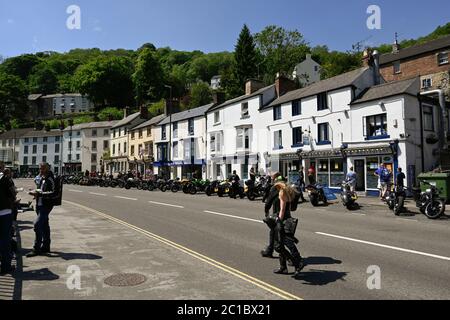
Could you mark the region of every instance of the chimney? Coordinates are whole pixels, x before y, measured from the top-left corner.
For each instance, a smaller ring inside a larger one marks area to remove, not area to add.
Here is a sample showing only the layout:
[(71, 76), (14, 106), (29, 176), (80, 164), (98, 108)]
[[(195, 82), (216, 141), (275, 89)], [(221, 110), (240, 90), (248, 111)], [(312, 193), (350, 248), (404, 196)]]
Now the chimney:
[(306, 53), (306, 60), (308, 60), (312, 59), (312, 55), (308, 53), (307, 55)]
[(140, 108), (140, 117), (141, 119), (145, 119), (147, 120), (149, 119), (149, 115), (148, 108), (144, 105), (143, 104)]
[(225, 102), (225, 93), (223, 92), (216, 91), (212, 93), (213, 98), (213, 102), (216, 106), (217, 105), (221, 104)]
[(128, 117), (130, 114), (130, 107), (126, 106), (128, 107), (125, 107), (124, 112), (124, 119)]
[(372, 52), (373, 51), (369, 48), (370, 49), (365, 49), (363, 53), (363, 67), (367, 67), (371, 66)]
[(255, 79), (248, 79), (245, 86), (245, 94), (248, 95), (249, 95), (255, 92), (264, 87), (264, 85), (262, 81)]
[(398, 35), (399, 34), (395, 33), (395, 39), (394, 43), (392, 47), (392, 53), (395, 54), (399, 53), (400, 49), (400, 46), (398, 42)]
[(296, 89), (297, 87), (295, 82), (285, 76), (278, 73), (276, 77), (275, 84), (275, 86), (276, 94), (278, 98), (282, 96), (288, 92)]
[(380, 62), (380, 56), (378, 51), (376, 49), (372, 54), (372, 59), (374, 78), (374, 84), (377, 85), (381, 84)]

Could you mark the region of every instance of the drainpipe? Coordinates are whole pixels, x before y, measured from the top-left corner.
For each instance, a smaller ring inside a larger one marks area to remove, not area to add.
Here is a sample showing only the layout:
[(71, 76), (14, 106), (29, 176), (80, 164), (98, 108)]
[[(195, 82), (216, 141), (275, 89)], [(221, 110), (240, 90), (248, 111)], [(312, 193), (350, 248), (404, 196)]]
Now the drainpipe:
[(447, 136), (447, 128), (444, 122), (444, 120), (447, 116), (445, 99), (444, 92), (442, 89), (436, 89), (438, 90), (434, 90), (423, 92), (421, 92), (420, 95), (426, 96), (438, 94), (439, 96), (439, 101), (441, 109), (441, 113), (439, 123), (440, 123), (439, 138), (439, 146), (440, 150), (443, 150), (445, 146), (445, 140)]

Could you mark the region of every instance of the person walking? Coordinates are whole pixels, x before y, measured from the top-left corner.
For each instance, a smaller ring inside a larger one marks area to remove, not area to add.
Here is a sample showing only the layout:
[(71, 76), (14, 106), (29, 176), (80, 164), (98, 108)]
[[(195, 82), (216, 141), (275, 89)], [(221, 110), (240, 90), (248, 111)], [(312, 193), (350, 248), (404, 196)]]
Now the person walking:
[(287, 260), (291, 261), (295, 268), (294, 277), (298, 277), (305, 265), (303, 260), (296, 246), (298, 241), (295, 237), (295, 231), (290, 228), (287, 231), (286, 225), (290, 219), (292, 220), (290, 209), (291, 207), (291, 203), (295, 198), (296, 191), (285, 183), (283, 182), (278, 182), (274, 186), (278, 193), (278, 194), (273, 203), (273, 216), (276, 216), (275, 237), (275, 249), (279, 254), (280, 267), (273, 272), (277, 274), (288, 274)]
[(379, 176), (381, 188), (381, 199), (384, 200), (388, 191), (390, 186), (391, 186), (392, 176), (391, 172), (388, 170), (385, 164), (382, 164), (379, 169), (375, 172), (375, 175)]
[(399, 167), (397, 170), (396, 181), (396, 186), (404, 188), (404, 181), (406, 178), (405, 174), (402, 172), (402, 168)]
[(305, 190), (306, 185), (305, 183), (305, 179), (304, 168), (302, 167), (300, 167), (299, 171), (298, 186), (298, 190), (300, 194), (300, 198), (302, 202), (306, 202), (306, 201), (303, 194)]
[(46, 163), (40, 163), (40, 174), (41, 178), (39, 188), (29, 193), (31, 195), (35, 197), (36, 201), (36, 208), (37, 218), (34, 223), (35, 241), (33, 249), (27, 256), (29, 258), (44, 254), (50, 253), (50, 246), (51, 242), (50, 233), (49, 216), (54, 207), (53, 200), (55, 189), (55, 185), (54, 176), (50, 169), (49, 165)]
[(11, 264), (12, 260), (12, 237), (13, 215), (13, 210), (16, 198), (15, 186), (11, 178), (8, 174), (5, 174), (5, 166), (3, 162), (0, 162), (0, 254), (1, 258), (0, 275), (4, 275), (15, 271)]

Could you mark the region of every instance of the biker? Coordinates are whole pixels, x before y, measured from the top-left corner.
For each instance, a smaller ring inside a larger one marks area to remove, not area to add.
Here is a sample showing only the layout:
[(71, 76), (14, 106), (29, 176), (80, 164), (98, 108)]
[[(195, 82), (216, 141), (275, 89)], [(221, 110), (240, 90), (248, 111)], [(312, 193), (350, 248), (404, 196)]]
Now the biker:
[(315, 185), (316, 183), (315, 174), (315, 170), (313, 166), (311, 166), (308, 170), (308, 176), (309, 184), (311, 185)]
[(349, 184), (350, 186), (350, 190), (353, 194), (356, 190), (357, 176), (356, 172), (354, 172), (354, 167), (351, 167), (348, 173), (347, 173), (345, 182)]
[(303, 169), (303, 167), (300, 167), (299, 172), (299, 177), (297, 183), (298, 190), (300, 194), (300, 198), (302, 202), (306, 202), (305, 198), (304, 197), (303, 193), (305, 190), (305, 177)]
[(404, 173), (402, 172), (402, 168), (399, 167), (397, 171), (396, 182), (396, 186), (404, 188), (404, 180), (406, 177)]
[(253, 183), (253, 185), (256, 181), (256, 174), (254, 169), (253, 166), (250, 170), (249, 174), (250, 178), (250, 179)]
[(236, 199), (236, 197), (239, 192), (239, 186), (240, 178), (237, 174), (236, 170), (234, 170), (232, 175), (230, 178), (230, 182), (232, 183), (231, 187), (233, 191), (233, 198)]

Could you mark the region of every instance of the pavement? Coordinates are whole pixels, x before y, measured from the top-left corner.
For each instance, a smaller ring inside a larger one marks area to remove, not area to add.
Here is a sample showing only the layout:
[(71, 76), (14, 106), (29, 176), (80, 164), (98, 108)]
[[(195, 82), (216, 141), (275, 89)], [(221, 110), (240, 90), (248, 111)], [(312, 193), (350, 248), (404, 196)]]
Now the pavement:
[[(268, 236), (267, 227), (261, 222), (263, 205), (260, 201), (236, 200), (224, 198), (144, 191), (74, 186), (65, 186), (63, 206), (52, 212), (51, 219), (53, 253), (48, 257), (27, 258), (23, 257), (32, 246), (34, 234), (32, 229), (33, 211), (19, 215), (21, 253), (17, 260), (18, 269), (14, 277), (0, 277), (0, 298), (31, 299), (239, 299), (247, 300), (298, 299), (351, 299), (362, 300), (385, 299), (450, 299), (450, 262), (450, 218), (446, 216), (436, 221), (428, 220), (425, 216), (418, 214), (411, 201), (408, 206), (411, 212), (403, 217), (396, 217), (377, 199), (359, 198), (360, 210), (348, 211), (338, 202), (322, 207), (314, 208), (308, 203), (302, 204), (294, 215), (301, 219), (297, 235), (300, 240), (299, 248), (307, 264), (301, 277), (296, 280), (289, 276), (276, 275), (271, 272), (279, 265), (277, 259), (263, 259), (259, 253), (266, 243)], [(112, 287), (104, 283), (109, 276), (121, 273), (131, 273), (145, 276), (145, 283), (132, 287)], [(80, 270), (81, 290), (68, 288), (67, 281), (73, 281), (73, 270)], [(380, 289), (368, 287), (373, 270), (380, 270)], [(26, 189), (32, 185), (32, 181), (20, 180), (15, 182)]]

